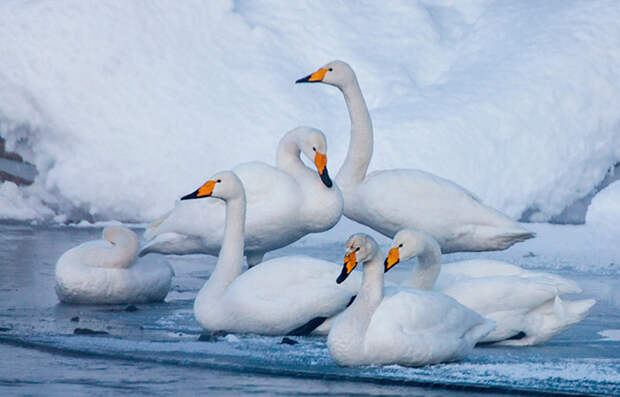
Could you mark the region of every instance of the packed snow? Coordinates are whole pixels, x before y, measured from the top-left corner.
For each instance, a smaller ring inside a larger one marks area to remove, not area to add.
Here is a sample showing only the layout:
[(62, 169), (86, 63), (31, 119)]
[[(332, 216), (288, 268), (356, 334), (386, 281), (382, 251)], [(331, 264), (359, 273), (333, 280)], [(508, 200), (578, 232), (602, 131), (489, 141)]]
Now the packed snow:
[(588, 209), (586, 216), (586, 223), (592, 225), (607, 229), (620, 230), (620, 181), (616, 181), (599, 192), (593, 199)]
[[(296, 86), (292, 82), (332, 59), (344, 59), (355, 68), (375, 125), (375, 153), (370, 169), (417, 167), (455, 181), (517, 220), (526, 211), (532, 221), (545, 221), (593, 190), (620, 157), (620, 3), (616, 1), (532, 1), (510, 2), (479, 0), (456, 2), (437, 0), (356, 3), (326, 1), (258, 2), (220, 0), (172, 2), (140, 1), (42, 1), (10, 0), (0, 4), (0, 8), (0, 55), (0, 135), (7, 139), (7, 147), (35, 165), (39, 173), (33, 186), (21, 189), (5, 182), (0, 188), (0, 218), (70, 221), (97, 220), (148, 221), (171, 208), (177, 198), (195, 189), (208, 175), (244, 161), (259, 160), (273, 163), (278, 140), (288, 130), (301, 124), (322, 128), (329, 139), (328, 167), (334, 175), (344, 158), (348, 143), (349, 123), (343, 99), (336, 89), (320, 85)], [(610, 207), (601, 203), (595, 199), (588, 219), (600, 219)]]

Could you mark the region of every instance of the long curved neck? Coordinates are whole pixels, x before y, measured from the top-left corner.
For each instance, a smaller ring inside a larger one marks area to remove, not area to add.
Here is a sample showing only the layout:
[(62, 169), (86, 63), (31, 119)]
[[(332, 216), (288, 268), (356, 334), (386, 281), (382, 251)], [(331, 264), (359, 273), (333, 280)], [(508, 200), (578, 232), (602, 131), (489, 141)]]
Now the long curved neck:
[(424, 248), (418, 256), (418, 264), (412, 273), (411, 276), (405, 285), (415, 288), (426, 290), (432, 289), (439, 275), (441, 268), (441, 251), (439, 245), (435, 242), (426, 240)]
[(221, 295), (225, 291), (235, 278), (241, 274), (243, 265), (244, 245), (244, 236), (246, 212), (246, 203), (245, 194), (240, 194), (242, 195), (226, 200), (226, 209), (224, 233), (221, 247), (215, 268), (209, 279), (205, 284), (198, 294), (201, 298)]
[(341, 187), (352, 186), (359, 184), (364, 180), (373, 152), (373, 131), (372, 122), (356, 76), (349, 83), (340, 88), (344, 96), (351, 122), (350, 142), (347, 154), (345, 160), (336, 177), (336, 181)]
[(276, 163), (278, 168), (292, 175), (309, 170), (300, 158), (300, 154), (301, 152), (294, 136), (290, 135), (285, 135), (279, 143), (276, 158)]
[(347, 311), (350, 315), (355, 316), (358, 323), (356, 326), (361, 334), (365, 333), (375, 311), (381, 302), (383, 298), (384, 266), (383, 268), (382, 257), (380, 250), (376, 249), (375, 255), (368, 261), (364, 264), (362, 284), (359, 292), (352, 305)]
[(139, 245), (137, 237), (133, 231), (125, 228), (105, 229), (103, 235), (104, 239), (111, 243), (111, 247), (107, 248), (105, 253), (101, 253), (101, 256), (99, 264), (100, 267), (117, 268), (128, 268), (134, 263), (137, 253)]

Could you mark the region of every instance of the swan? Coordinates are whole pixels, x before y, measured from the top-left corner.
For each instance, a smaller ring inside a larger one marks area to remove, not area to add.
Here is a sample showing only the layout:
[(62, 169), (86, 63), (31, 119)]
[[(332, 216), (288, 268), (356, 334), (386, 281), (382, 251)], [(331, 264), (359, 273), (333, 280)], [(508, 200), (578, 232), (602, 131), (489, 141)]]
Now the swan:
[(309, 257), (291, 256), (269, 260), (242, 273), (244, 246), (244, 231), (246, 208), (246, 199), (242, 182), (233, 171), (225, 171), (216, 174), (193, 193), (184, 196), (181, 200), (187, 200), (211, 197), (221, 199), (225, 204), (225, 222), (222, 246), (214, 271), (197, 295), (194, 304), (195, 317), (201, 326), (211, 332), (223, 331), (235, 333), (251, 333), (267, 335), (300, 335), (310, 333), (325, 320), (340, 312), (348, 305), (359, 288), (359, 276), (349, 283), (339, 286), (333, 283), (340, 270), (338, 265)]
[(419, 366), (463, 359), (470, 353), (476, 343), (494, 328), (493, 322), (486, 319), (447, 296), (439, 293), (398, 286), (383, 288), (384, 274), (390, 267), (384, 266), (382, 254), (373, 238), (364, 234), (354, 234), (347, 242), (343, 269), (336, 282), (343, 282), (360, 261), (364, 263), (362, 284), (359, 293), (351, 305), (335, 319), (328, 336), (327, 343), (330, 354), (337, 364), (345, 366), (398, 364), (409, 366)]
[(170, 288), (173, 271), (163, 258), (136, 259), (138, 240), (136, 234), (126, 227), (105, 227), (102, 233), (103, 240), (89, 241), (67, 251), (57, 261), (55, 269), (56, 293), (61, 302), (87, 304), (110, 304), (141, 303), (163, 301)]
[(450, 181), (420, 170), (408, 169), (394, 169), (373, 172), (367, 175), (367, 170), (373, 153), (373, 128), (369, 113), (354, 71), (349, 65), (341, 61), (333, 61), (307, 76), (296, 81), (296, 83), (323, 83), (337, 87), (343, 93), (351, 121), (350, 145), (344, 162), (335, 179), (341, 190), (344, 198), (344, 215), (391, 238), (400, 230), (407, 227), (414, 227), (429, 232), (440, 244), (443, 252), (503, 250), (518, 242), (531, 238), (535, 235), (500, 212), (482, 203), (480, 199), (460, 186)]
[(413, 229), (404, 229), (395, 235), (385, 265), (392, 266), (400, 261), (417, 256), (419, 262), (409, 279), (403, 285), (426, 290), (433, 289), (452, 297), (465, 306), (496, 322), (496, 329), (480, 342), (495, 342), (502, 345), (523, 346), (536, 345), (544, 342), (583, 319), (595, 303), (593, 299), (573, 301), (562, 300), (559, 295), (582, 292), (575, 282), (553, 274), (528, 271), (518, 266), (504, 262), (489, 260), (468, 260), (441, 265), (441, 252), (438, 243), (427, 233)]
[[(250, 267), (261, 262), (266, 252), (286, 246), (308, 234), (329, 230), (340, 220), (343, 208), (343, 200), (339, 188), (332, 183), (327, 170), (326, 141), (324, 134), (315, 128), (299, 127), (286, 133), (279, 143), (277, 154), (277, 168), (261, 162), (244, 163), (235, 167), (234, 171), (244, 183), (248, 204), (245, 243), (245, 253)], [(223, 236), (224, 216), (224, 204), (219, 200), (201, 200), (197, 202), (180, 201), (173, 210), (149, 225), (145, 233), (147, 243), (140, 252), (140, 256), (153, 252), (165, 254), (185, 254), (202, 253), (217, 256)], [(306, 166), (300, 158), (300, 152), (315, 164), (318, 174)]]

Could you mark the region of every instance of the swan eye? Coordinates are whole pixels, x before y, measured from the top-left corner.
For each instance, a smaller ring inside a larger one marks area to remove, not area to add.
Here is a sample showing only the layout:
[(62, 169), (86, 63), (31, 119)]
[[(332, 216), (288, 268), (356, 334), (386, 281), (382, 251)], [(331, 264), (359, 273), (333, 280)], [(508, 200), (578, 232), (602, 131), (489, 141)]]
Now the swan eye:
[(360, 247), (357, 247), (355, 250), (355, 252), (359, 251), (360, 249)]
[(316, 147), (313, 146), (312, 150), (313, 148), (313, 151), (317, 152), (316, 151)]
[(333, 68), (329, 68), (328, 71), (331, 71), (329, 72), (333, 71)]
[(402, 242), (399, 246), (399, 248), (402, 248), (403, 246)]
[(220, 183), (221, 183), (221, 179), (219, 179), (215, 182)]

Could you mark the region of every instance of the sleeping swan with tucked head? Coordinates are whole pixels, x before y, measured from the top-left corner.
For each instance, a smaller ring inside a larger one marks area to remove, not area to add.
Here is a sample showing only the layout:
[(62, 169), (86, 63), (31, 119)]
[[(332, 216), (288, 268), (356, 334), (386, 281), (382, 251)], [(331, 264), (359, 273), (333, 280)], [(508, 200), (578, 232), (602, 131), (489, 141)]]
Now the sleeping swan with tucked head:
[(56, 292), (60, 302), (86, 304), (112, 304), (141, 303), (163, 301), (170, 288), (173, 271), (164, 259), (159, 257), (144, 259), (136, 259), (138, 248), (138, 239), (134, 232), (127, 228), (114, 226), (103, 229), (103, 239), (84, 243), (65, 252), (56, 263), (55, 273), (56, 279)]

